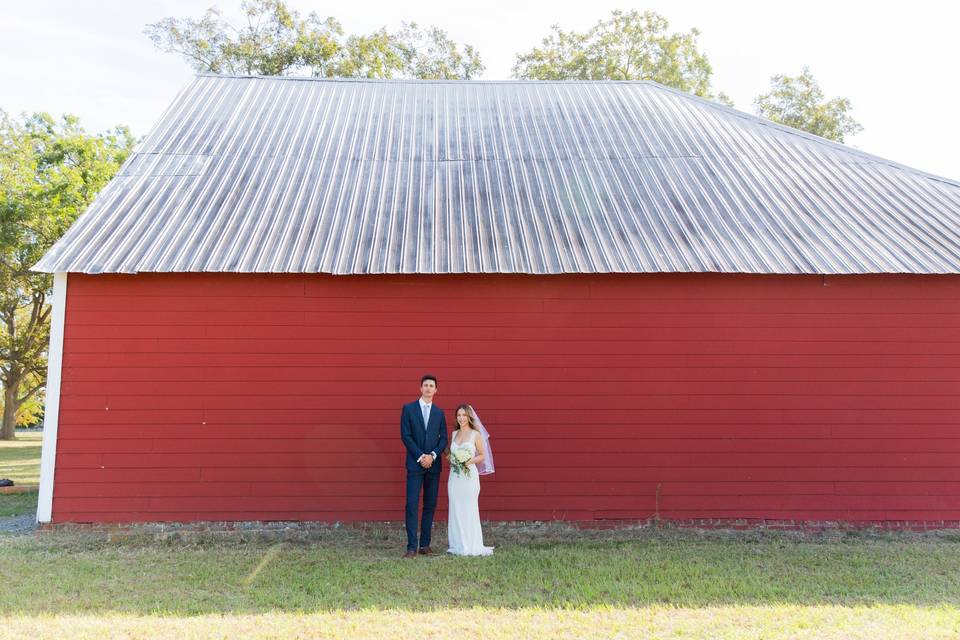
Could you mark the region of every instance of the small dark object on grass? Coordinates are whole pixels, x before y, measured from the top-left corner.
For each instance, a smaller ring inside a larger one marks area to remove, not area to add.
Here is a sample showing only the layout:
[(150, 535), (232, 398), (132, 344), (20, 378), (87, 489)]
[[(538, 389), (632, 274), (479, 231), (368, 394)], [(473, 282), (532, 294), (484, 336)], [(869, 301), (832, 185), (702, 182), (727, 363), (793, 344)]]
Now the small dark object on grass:
[(4, 479), (0, 479), (0, 487), (3, 487), (14, 486), (14, 481), (10, 479), (2, 478)]

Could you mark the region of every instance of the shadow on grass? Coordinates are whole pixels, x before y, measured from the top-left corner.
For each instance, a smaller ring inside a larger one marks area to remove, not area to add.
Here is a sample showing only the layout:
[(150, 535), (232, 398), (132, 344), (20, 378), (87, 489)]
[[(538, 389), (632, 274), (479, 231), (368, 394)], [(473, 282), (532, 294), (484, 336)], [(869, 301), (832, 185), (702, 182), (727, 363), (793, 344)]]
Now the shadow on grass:
[[(36, 514), (38, 497), (38, 491), (31, 491), (24, 493), (0, 494), (0, 518), (31, 514)], [(2, 523), (0, 523), (0, 533), (2, 533)]]
[(31, 442), (27, 443), (23, 443), (18, 441), (0, 443), (0, 468), (20, 462), (39, 464), (40, 458), (40, 444)]
[[(80, 535), (0, 540), (0, 580), (18, 587), (0, 593), (0, 610), (27, 614), (97, 612), (184, 615), (220, 613), (310, 612), (376, 608), (427, 611), (463, 606), (516, 609), (543, 608), (639, 607), (649, 605), (696, 607), (719, 605), (869, 605), (960, 606), (960, 532), (928, 534), (837, 534), (812, 538), (764, 532), (729, 533), (655, 529), (587, 532), (564, 526), (524, 527), (486, 525), (486, 543), (498, 545), (494, 556), (486, 558), (423, 557), (402, 560), (402, 528), (391, 526), (356, 529), (332, 527), (322, 542), (298, 543), (227, 542), (186, 544), (181, 540), (110, 543)], [(445, 534), (441, 527), (434, 548), (445, 548)]]

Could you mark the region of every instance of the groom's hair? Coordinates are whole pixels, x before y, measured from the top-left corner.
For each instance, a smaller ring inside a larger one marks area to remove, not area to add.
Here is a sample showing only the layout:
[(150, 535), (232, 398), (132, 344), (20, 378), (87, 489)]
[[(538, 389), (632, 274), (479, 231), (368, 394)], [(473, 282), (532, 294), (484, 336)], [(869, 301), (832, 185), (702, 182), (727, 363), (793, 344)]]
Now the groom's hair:
[(434, 375), (430, 374), (426, 374), (422, 376), (420, 385), (422, 386), (426, 380), (431, 380), (434, 382), (436, 386), (438, 386), (438, 382), (436, 377)]

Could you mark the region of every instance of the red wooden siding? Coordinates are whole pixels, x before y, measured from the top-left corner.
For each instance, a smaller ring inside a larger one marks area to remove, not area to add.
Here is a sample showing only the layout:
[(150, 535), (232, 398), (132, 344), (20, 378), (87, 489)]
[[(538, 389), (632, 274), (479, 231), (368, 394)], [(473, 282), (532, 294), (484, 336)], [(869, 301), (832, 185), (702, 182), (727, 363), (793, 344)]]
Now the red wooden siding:
[(404, 476), (398, 421), (401, 403), (416, 399), (420, 374), (433, 371), (440, 379), (439, 405), (451, 416), (458, 402), (472, 401), (493, 433), (498, 472), (482, 482), (481, 513), (491, 519), (643, 519), (655, 514), (658, 487), (662, 519), (735, 518), (872, 521), (960, 520), (960, 278), (920, 276), (577, 275), (573, 276), (367, 276), (207, 274), (69, 275), (62, 396), (53, 508), (53, 521), (252, 520), (402, 520)]

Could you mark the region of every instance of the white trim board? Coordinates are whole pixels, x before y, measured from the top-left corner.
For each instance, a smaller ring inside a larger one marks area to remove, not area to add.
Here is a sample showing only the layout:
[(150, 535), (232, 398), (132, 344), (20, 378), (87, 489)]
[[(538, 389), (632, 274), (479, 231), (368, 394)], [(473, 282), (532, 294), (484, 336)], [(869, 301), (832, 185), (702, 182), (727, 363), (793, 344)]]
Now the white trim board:
[(48, 354), (48, 368), (45, 395), (45, 405), (40, 472), (40, 479), (37, 518), (38, 524), (51, 522), (60, 398), (67, 277), (66, 272), (55, 272), (54, 276), (49, 349)]

